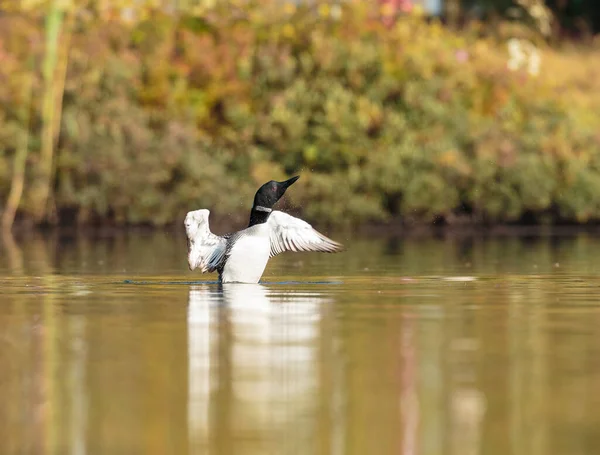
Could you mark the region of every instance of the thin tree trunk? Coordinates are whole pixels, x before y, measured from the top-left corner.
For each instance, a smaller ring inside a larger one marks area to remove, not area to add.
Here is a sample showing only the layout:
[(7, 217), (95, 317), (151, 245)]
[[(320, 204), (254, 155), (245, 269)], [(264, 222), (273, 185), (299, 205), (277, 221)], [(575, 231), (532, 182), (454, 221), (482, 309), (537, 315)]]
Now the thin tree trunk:
[(23, 79), (22, 90), (22, 101), (23, 99), (22, 111), (20, 115), (23, 128), (14, 160), (13, 167), (13, 174), (10, 191), (2, 218), (2, 226), (4, 231), (10, 231), (14, 222), (15, 216), (20, 204), (24, 186), (26, 164), (29, 146), (29, 138), (30, 134), (29, 130), (33, 80), (34, 78), (34, 59), (30, 56), (28, 64), (28, 71)]
[[(54, 118), (52, 146), (56, 147), (59, 138), (65, 85), (68, 66), (70, 49), (74, 20), (75, 18), (74, 7), (66, 13), (63, 29), (60, 49), (59, 50), (54, 89), (55, 114)], [(52, 160), (50, 177), (48, 189), (48, 199), (54, 209), (46, 213), (52, 223), (56, 223), (58, 219), (55, 201), (54, 202), (53, 194), (50, 190), (54, 182), (57, 168), (57, 159)], [(53, 154), (57, 155), (58, 151)]]
[(454, 29), (458, 28), (460, 16), (461, 8), (461, 0), (446, 0), (446, 15), (449, 26)]
[(41, 150), (39, 168), (39, 176), (32, 191), (35, 205), (34, 214), (36, 221), (40, 222), (45, 220), (47, 211), (47, 204), (52, 182), (52, 175), (54, 152), (56, 117), (56, 88), (55, 84), (58, 59), (58, 49), (61, 29), (63, 24), (64, 13), (58, 6), (55, 0), (52, 5), (46, 17), (46, 46), (43, 67), (44, 89), (42, 104), (42, 119)]

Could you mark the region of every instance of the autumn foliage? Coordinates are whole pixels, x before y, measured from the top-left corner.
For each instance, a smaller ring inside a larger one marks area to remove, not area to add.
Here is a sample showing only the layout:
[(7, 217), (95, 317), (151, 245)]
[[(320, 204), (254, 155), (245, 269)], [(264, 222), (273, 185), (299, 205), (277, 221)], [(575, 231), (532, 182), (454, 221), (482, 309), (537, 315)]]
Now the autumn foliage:
[[(298, 172), (304, 177), (289, 195), (290, 202), (310, 220), (333, 224), (399, 220), (414, 222), (511, 222), (526, 219), (541, 222), (583, 222), (600, 219), (600, 71), (595, 51), (557, 51), (537, 42), (541, 62), (536, 75), (526, 67), (512, 67), (504, 37), (486, 37), (476, 26), (456, 33), (413, 12), (390, 22), (381, 9), (363, 2), (299, 7), (287, 3), (231, 1), (216, 7), (169, 11), (154, 9), (100, 8), (95, 1), (62, 13), (53, 76), (49, 84), (43, 70), (47, 57), (48, 26), (43, 3), (29, 11), (16, 11), (0, 15), (0, 211), (14, 185), (15, 159), (25, 146), (24, 181), (17, 219), (41, 222), (90, 222), (167, 224), (180, 221), (188, 210), (206, 207), (242, 221), (257, 185)], [(40, 203), (43, 154), (44, 136), (51, 153), (49, 196)], [(61, 84), (61, 57), (66, 63)]]

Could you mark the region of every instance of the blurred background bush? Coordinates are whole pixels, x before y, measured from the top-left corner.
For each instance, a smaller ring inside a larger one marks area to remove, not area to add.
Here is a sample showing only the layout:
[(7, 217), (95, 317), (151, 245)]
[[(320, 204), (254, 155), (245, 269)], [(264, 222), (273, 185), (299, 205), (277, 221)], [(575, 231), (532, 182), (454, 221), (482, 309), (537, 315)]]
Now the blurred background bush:
[(264, 0), (179, 1), (91, 0), (0, 0), (0, 207), (5, 228), (16, 222), (29, 225), (89, 223), (163, 225), (180, 222), (187, 211), (204, 207), (240, 223), (245, 221), (254, 190), (266, 181), (301, 172), (302, 182), (288, 195), (290, 205), (316, 224), (356, 226), (367, 223), (578, 223), (600, 220), (600, 85), (599, 40), (593, 36), (600, 28), (600, 4), (591, 0), (464, 0), (298, 1)]

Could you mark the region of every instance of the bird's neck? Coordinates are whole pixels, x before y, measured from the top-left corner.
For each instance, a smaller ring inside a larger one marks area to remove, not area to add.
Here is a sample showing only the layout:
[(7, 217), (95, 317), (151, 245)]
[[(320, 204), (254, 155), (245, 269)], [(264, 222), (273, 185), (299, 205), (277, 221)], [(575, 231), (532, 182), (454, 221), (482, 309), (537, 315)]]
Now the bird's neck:
[(255, 205), (252, 208), (248, 227), (259, 224), (266, 223), (272, 211), (272, 208), (269, 208)]

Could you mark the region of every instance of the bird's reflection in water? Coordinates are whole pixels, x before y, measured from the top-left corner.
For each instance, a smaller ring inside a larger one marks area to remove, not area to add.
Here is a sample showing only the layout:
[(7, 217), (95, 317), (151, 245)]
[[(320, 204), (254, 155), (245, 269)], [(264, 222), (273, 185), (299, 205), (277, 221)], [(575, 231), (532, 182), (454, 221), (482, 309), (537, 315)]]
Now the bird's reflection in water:
[(188, 323), (189, 383), (188, 410), (190, 447), (191, 453), (265, 453), (276, 447), (277, 453), (296, 452), (302, 447), (312, 449), (318, 404), (319, 352), (319, 339), (321, 315), (328, 298), (317, 292), (312, 293), (278, 290), (276, 286), (240, 284), (226, 284), (221, 286), (211, 285), (192, 286), (189, 295)]

